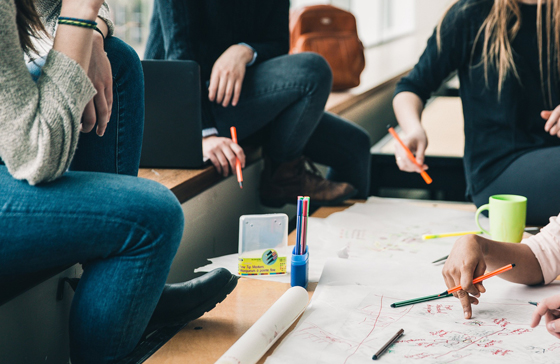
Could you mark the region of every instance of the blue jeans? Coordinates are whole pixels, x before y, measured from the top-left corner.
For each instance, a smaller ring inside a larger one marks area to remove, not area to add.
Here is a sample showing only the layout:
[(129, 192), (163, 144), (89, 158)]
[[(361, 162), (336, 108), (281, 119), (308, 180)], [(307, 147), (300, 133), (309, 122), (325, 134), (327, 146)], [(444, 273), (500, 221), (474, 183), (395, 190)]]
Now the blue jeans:
[(212, 111), (220, 135), (228, 137), (230, 126), (236, 126), (241, 141), (257, 133), (267, 155), (275, 162), (287, 162), (305, 154), (314, 161), (330, 167), (327, 178), (350, 183), (359, 191), (357, 198), (366, 198), (369, 194), (370, 162), (370, 137), (363, 128), (336, 115), (324, 111), (325, 105), (330, 93), (332, 77), (330, 67), (322, 57), (314, 53), (303, 53), (277, 57), (247, 69), (238, 106), (223, 107), (212, 102)]
[(130, 353), (137, 344), (161, 295), (170, 266), (180, 242), (184, 223), (181, 207), (172, 193), (165, 187), (155, 182), (121, 174), (137, 175), (143, 124), (143, 78), (139, 60), (135, 52), (123, 42), (113, 38), (107, 40), (106, 47), (113, 69), (115, 95), (112, 114), (105, 137), (99, 137), (93, 133), (81, 135), (77, 154), (72, 165), (72, 169), (56, 181), (35, 186), (12, 178), (5, 166), (0, 166), (0, 279), (7, 280), (16, 275), (79, 263), (83, 264), (84, 272), (73, 299), (70, 317), (70, 351), (72, 363), (112, 363)]
[[(139, 165), (144, 123), (144, 89), (143, 72), (136, 52), (124, 42), (117, 38), (111, 37), (105, 41), (105, 49), (111, 64), (113, 79), (113, 100), (112, 113), (104, 136), (100, 138), (95, 132), (95, 127), (91, 133), (81, 133), (79, 143), (70, 170), (115, 173), (137, 176)], [(34, 80), (39, 78), (45, 59), (39, 59), (27, 65)]]
[[(230, 137), (229, 126), (236, 126), (240, 142), (256, 134), (267, 155), (274, 161), (278, 163), (290, 161), (302, 155), (306, 155), (314, 161), (330, 167), (327, 178), (352, 184), (358, 191), (357, 199), (369, 197), (370, 161), (370, 137), (364, 129), (337, 116), (323, 111), (331, 90), (332, 74), (327, 62), (319, 55), (312, 53), (304, 53), (277, 57), (247, 68), (240, 98), (238, 105), (225, 108), (215, 103), (211, 104), (211, 111), (220, 135)], [(167, 57), (174, 59), (183, 55), (188, 42), (175, 41), (175, 37), (185, 37), (192, 36), (191, 44), (202, 38), (195, 34), (189, 34), (189, 29), (183, 25), (190, 20), (185, 13), (187, 9), (185, 2), (155, 0), (145, 58), (163, 59)], [(205, 47), (201, 40), (195, 46)], [(202, 95), (207, 96), (207, 91), (203, 90)]]

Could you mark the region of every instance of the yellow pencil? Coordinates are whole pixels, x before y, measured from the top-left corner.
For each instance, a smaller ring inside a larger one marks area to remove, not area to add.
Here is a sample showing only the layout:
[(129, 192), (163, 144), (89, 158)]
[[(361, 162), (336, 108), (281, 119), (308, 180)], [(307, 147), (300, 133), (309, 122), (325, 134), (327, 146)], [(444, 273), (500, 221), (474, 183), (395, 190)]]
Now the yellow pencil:
[(482, 231), (469, 231), (467, 232), (460, 232), (448, 233), (428, 235), (423, 235), (422, 238), (424, 240), (432, 239), (449, 237), (466, 235), (471, 234), (482, 234)]

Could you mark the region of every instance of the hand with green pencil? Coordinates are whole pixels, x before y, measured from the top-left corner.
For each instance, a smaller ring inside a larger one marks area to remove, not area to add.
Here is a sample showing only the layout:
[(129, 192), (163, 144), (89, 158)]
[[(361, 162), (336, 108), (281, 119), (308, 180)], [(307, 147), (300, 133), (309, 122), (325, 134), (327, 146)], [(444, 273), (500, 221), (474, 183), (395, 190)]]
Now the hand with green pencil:
[(460, 285), (464, 289), (452, 294), (461, 301), (463, 308), (465, 318), (469, 320), (472, 316), (472, 304), (477, 305), (480, 294), (486, 291), (482, 282), (475, 284), (472, 283), (474, 277), (482, 276), (486, 270), (486, 264), (481, 246), (477, 241), (478, 235), (467, 235), (456, 242), (443, 268), (442, 272), (447, 287), (450, 288)]
[(533, 314), (531, 324), (532, 328), (536, 327), (540, 322), (542, 317), (545, 316), (546, 327), (550, 334), (560, 339), (560, 295), (554, 295), (556, 296), (549, 297), (539, 302), (537, 307)]
[(542, 284), (543, 280), (543, 274), (539, 263), (529, 246), (523, 244), (498, 242), (476, 235), (466, 235), (456, 241), (443, 268), (442, 272), (446, 285), (450, 288), (461, 285), (463, 290), (453, 293), (461, 302), (466, 320), (472, 317), (472, 305), (478, 304), (481, 293), (487, 292), (482, 282), (473, 284), (474, 278), (482, 276), (487, 269), (491, 271), (515, 262), (516, 268), (500, 274), (500, 277), (512, 282), (530, 285)]

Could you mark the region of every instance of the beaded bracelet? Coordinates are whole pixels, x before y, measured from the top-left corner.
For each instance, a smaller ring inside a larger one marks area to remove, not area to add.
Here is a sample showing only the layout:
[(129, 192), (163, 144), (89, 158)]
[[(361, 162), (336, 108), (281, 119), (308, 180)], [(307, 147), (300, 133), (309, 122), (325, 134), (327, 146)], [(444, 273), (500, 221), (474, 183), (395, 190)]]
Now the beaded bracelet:
[(58, 24), (75, 26), (87, 28), (91, 29), (95, 29), (97, 27), (97, 23), (94, 21), (75, 18), (63, 17), (59, 17), (58, 20)]

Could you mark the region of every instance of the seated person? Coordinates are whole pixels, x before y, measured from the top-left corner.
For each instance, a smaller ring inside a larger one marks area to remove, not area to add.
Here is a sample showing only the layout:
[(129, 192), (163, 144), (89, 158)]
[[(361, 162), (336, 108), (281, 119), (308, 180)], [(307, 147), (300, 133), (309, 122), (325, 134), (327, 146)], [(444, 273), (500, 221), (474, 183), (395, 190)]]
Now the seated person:
[[(443, 274), (446, 285), (450, 288), (461, 285), (463, 290), (453, 294), (461, 300), (466, 320), (472, 317), (471, 304), (477, 304), (481, 293), (486, 291), (482, 282), (477, 284), (472, 284), (473, 279), (484, 274), (486, 270), (491, 271), (515, 262), (515, 268), (499, 275), (499, 277), (512, 282), (529, 285), (550, 284), (560, 273), (560, 216), (550, 217), (550, 223), (542, 229), (540, 233), (524, 240), (520, 244), (499, 242), (475, 235), (468, 235), (459, 239), (454, 245), (443, 269)], [(546, 299), (539, 303), (531, 322), (531, 326), (535, 327), (539, 323), (541, 316), (545, 316), (548, 331), (560, 339), (560, 311), (555, 310), (560, 307), (560, 294)]]
[[(185, 323), (203, 314), (224, 298), (235, 287), (237, 280), (227, 271), (217, 270), (190, 282), (166, 285), (165, 281), (182, 236), (184, 221), (181, 207), (172, 193), (160, 184), (137, 177), (143, 122), (143, 78), (139, 59), (134, 50), (108, 33), (102, 19), (96, 18), (103, 0), (74, 0), (52, 1), (7, 0), (0, 3), (0, 113), (0, 280), (7, 282), (19, 275), (82, 263), (84, 271), (73, 299), (69, 322), (70, 356), (72, 363), (113, 363), (131, 353), (142, 337), (163, 326)], [(33, 69), (38, 79), (34, 82), (24, 60), (24, 54), (36, 53), (32, 39), (44, 36), (44, 28), (34, 4), (40, 8), (50, 30), (58, 16), (78, 18), (78, 26), (59, 23), (52, 50), (48, 54), (42, 67)], [(91, 29), (96, 20), (106, 40), (104, 50), (101, 34)]]
[[(465, 138), (464, 162), (467, 184), (467, 195), (471, 197), (477, 206), (487, 203), (490, 196), (497, 194), (514, 194), (528, 197), (527, 224), (545, 226), (548, 217), (560, 213), (560, 195), (555, 193), (559, 170), (552, 167), (560, 164), (560, 95), (557, 88), (560, 65), (557, 61), (560, 55), (559, 36), (557, 31), (560, 8), (555, 6), (550, 13), (533, 0), (484, 1), (472, 0), (459, 0), (448, 12), (430, 39), (423, 54), (411, 73), (398, 84), (393, 104), (398, 121), (404, 133), (403, 140), (415, 155), (418, 163), (423, 165), (428, 140), (420, 122), (421, 113), (427, 100), (449, 75), (456, 71), (460, 80), (460, 94), (463, 105)], [(397, 145), (396, 162), (401, 170), (420, 173), (420, 168), (408, 160), (403, 149)]]
[[(235, 169), (236, 157), (245, 165), (245, 157), (242, 149), (230, 140), (230, 127), (236, 125), (239, 141), (258, 138), (264, 148), (266, 158), (260, 189), (261, 200), (265, 205), (278, 206), (295, 203), (298, 195), (309, 195), (313, 205), (326, 205), (337, 204), (350, 197), (367, 198), (369, 190), (370, 162), (370, 138), (363, 129), (337, 116), (323, 111), (331, 90), (332, 75), (330, 67), (322, 57), (313, 53), (289, 55), (288, 0), (255, 0), (239, 2), (210, 0), (206, 1), (190, 0), (181, 1), (155, 0), (145, 59), (195, 60), (201, 67), (203, 122), (204, 127), (203, 153), (225, 177)], [(326, 181), (314, 166), (313, 161), (331, 167)]]

